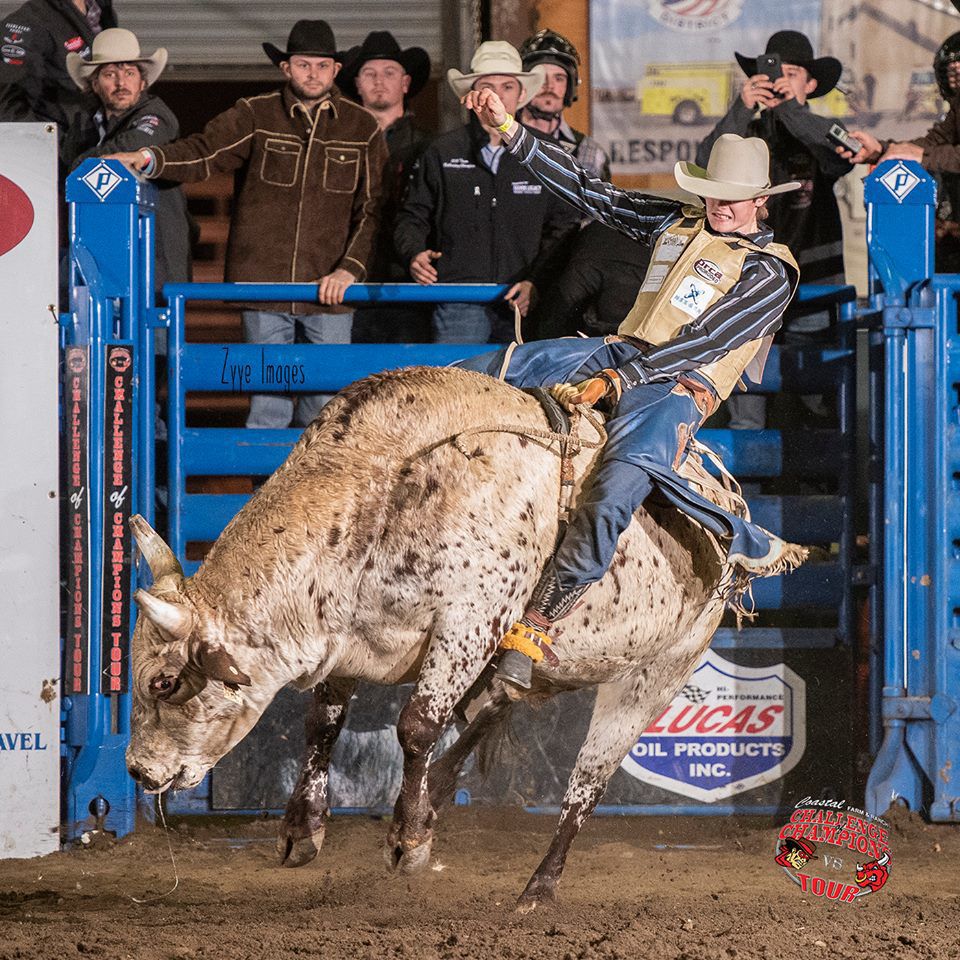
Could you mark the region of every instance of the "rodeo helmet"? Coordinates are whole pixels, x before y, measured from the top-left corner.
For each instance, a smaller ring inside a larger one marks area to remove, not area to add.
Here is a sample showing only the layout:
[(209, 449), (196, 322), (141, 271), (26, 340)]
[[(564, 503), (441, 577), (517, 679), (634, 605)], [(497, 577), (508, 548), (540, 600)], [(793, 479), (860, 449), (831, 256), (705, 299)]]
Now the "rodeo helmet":
[(938, 49), (933, 60), (933, 65), (939, 90), (942, 98), (948, 101), (953, 99), (960, 90), (952, 90), (949, 84), (948, 73), (948, 68), (951, 63), (960, 60), (960, 31), (949, 36)]
[(528, 71), (535, 65), (545, 63), (553, 63), (564, 69), (568, 79), (566, 92), (564, 98), (564, 106), (569, 106), (578, 98), (580, 56), (574, 45), (562, 35), (550, 29), (542, 29), (522, 43), (519, 49), (524, 69)]

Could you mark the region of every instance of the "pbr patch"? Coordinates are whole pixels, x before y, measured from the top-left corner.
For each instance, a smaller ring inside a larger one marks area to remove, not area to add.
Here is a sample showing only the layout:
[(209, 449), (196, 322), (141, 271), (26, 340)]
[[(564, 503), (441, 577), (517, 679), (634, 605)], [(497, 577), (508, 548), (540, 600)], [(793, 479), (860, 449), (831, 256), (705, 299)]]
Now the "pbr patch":
[(723, 279), (723, 274), (719, 267), (713, 262), (709, 260), (701, 258), (694, 263), (694, 269), (697, 274), (712, 284), (717, 284)]
[(881, 818), (869, 815), (859, 808), (849, 807), (841, 800), (817, 799), (808, 796), (797, 803), (788, 821), (779, 830), (775, 844), (773, 860), (804, 895), (850, 903), (881, 890), (889, 878), (892, 864), (889, 843), (889, 824)]
[(65, 41), (63, 45), (66, 50), (70, 52), (77, 52), (82, 50), (86, 44), (81, 36), (76, 36)]
[(543, 187), (539, 184), (535, 184), (524, 181), (516, 181), (512, 183), (512, 189), (514, 194), (533, 195), (539, 195)]
[(805, 682), (783, 663), (757, 668), (733, 664), (709, 649), (688, 683), (642, 735), (620, 766), (638, 780), (709, 804), (780, 779), (796, 765), (805, 751)]
[(716, 293), (715, 289), (696, 276), (685, 276), (669, 301), (675, 306), (695, 320), (705, 311)]

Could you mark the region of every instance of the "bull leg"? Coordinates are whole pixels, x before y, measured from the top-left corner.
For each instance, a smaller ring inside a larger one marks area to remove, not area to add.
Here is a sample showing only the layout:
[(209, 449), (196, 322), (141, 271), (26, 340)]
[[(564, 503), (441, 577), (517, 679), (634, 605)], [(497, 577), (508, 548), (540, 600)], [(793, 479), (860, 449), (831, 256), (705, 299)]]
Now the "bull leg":
[(301, 866), (313, 860), (319, 852), (324, 838), (326, 821), (329, 816), (328, 785), (328, 771), (331, 754), (344, 723), (350, 698), (356, 686), (356, 680), (337, 679), (320, 682), (313, 689), (313, 700), (305, 719), (306, 741), (306, 753), (297, 783), (288, 801), (278, 836), (277, 850), (282, 865), (289, 867)]
[(454, 794), (458, 778), (467, 758), (490, 731), (511, 709), (513, 702), (500, 686), (481, 709), (475, 718), (462, 732), (441, 758), (430, 764), (428, 774), (429, 802), (435, 812), (450, 802)]
[[(411, 873), (424, 869), (429, 862), (433, 836), (432, 825), (436, 817), (428, 787), (428, 770), (435, 746), (456, 706), (484, 665), (491, 652), (464, 639), (453, 639), (439, 627), (434, 633), (431, 645), (412, 695), (400, 714), (397, 731), (404, 758), (402, 781), (384, 851), (388, 869)], [(458, 623), (456, 633), (462, 638), (470, 637), (471, 627)], [(488, 632), (493, 636), (497, 631), (488, 626)]]
[(569, 848), (605, 791), (610, 778), (653, 716), (657, 704), (644, 697), (636, 682), (632, 680), (599, 685), (588, 732), (579, 753), (566, 790), (556, 831), (547, 853), (528, 883), (518, 901), (518, 912), (527, 913), (546, 901), (554, 900)]

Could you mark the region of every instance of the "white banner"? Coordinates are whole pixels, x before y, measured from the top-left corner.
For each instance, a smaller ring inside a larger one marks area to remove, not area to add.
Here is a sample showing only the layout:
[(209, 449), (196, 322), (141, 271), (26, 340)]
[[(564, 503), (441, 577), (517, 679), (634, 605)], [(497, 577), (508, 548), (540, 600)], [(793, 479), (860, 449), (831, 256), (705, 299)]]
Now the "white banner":
[(945, 108), (938, 93), (931, 61), (941, 42), (960, 29), (960, 14), (941, 0), (875, 0), (868, 4), (846, 0), (795, 0), (787, 5), (761, 0), (590, 0), (591, 41), (592, 133), (610, 154), (614, 174), (647, 174), (671, 171), (676, 160), (693, 160), (698, 145), (730, 107), (745, 77), (734, 57), (735, 51), (752, 58), (763, 52), (769, 35), (784, 29), (803, 31), (811, 40), (816, 56), (835, 55), (845, 67), (838, 88), (824, 97), (810, 100), (812, 110), (840, 119), (849, 128), (868, 129), (880, 138), (908, 139), (923, 134)]
[(57, 143), (56, 128), (45, 123), (0, 125), (0, 418), (0, 502), (4, 519), (0, 526), (0, 648), (3, 652), (0, 691), (0, 857), (33, 857), (59, 848), (59, 720), (61, 700), (59, 596), (58, 406)]

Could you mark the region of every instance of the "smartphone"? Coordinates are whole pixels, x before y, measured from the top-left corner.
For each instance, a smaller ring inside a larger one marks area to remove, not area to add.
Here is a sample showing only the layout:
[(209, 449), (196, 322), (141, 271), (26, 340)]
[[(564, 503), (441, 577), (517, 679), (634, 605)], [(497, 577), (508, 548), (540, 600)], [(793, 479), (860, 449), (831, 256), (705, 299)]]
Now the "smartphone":
[(779, 54), (774, 53), (772, 54), (765, 54), (757, 57), (757, 73), (766, 75), (772, 82), (782, 76), (781, 58)]
[(862, 143), (852, 136), (841, 126), (835, 123), (829, 129), (827, 135), (829, 140), (835, 144), (855, 154), (862, 148)]

